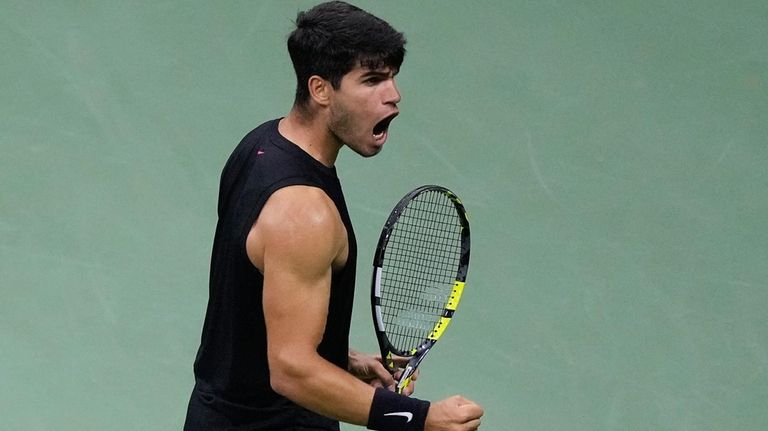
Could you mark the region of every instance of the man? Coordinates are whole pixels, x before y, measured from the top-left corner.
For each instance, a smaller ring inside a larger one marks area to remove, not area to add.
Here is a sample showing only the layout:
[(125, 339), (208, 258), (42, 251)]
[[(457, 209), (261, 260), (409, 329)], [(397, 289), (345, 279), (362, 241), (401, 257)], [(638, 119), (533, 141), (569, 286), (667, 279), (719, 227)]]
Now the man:
[(185, 430), (339, 430), (338, 420), (382, 430), (471, 431), (479, 426), (482, 407), (459, 396), (431, 403), (391, 392), (395, 380), (377, 358), (348, 350), (348, 340), (355, 278), (356, 242), (334, 163), (343, 145), (366, 157), (376, 155), (387, 141), (389, 124), (398, 113), (399, 92), (394, 81), (405, 54), (405, 38), (387, 23), (344, 2), (328, 2), (298, 14), (296, 25), (287, 42), (298, 80), (295, 103), (287, 117), (265, 123), (247, 135), (234, 151), (222, 173), (218, 209), (219, 219), (213, 246), (209, 299), (201, 343), (195, 364), (196, 384), (189, 405)]

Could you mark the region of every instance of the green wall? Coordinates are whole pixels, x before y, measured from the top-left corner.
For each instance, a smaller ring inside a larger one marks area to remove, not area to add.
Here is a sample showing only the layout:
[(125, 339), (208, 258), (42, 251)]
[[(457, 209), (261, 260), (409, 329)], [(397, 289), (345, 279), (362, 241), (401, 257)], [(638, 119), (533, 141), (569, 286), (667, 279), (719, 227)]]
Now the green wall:
[[(358, 2), (408, 34), (410, 50), (398, 80), (404, 101), (383, 154), (368, 160), (347, 152), (338, 160), (361, 250), (352, 344), (366, 351), (377, 349), (367, 306), (371, 253), (386, 215), (400, 196), (417, 185), (436, 182), (457, 191), (471, 212), (473, 246), (468, 288), (454, 324), (424, 363), (417, 394), (435, 400), (458, 392), (485, 405), (484, 430), (765, 430), (768, 423), (768, 3), (761, 1), (432, 1)], [(207, 266), (214, 225), (218, 174), (229, 153), (243, 135), (264, 120), (284, 115), (291, 106), (294, 82), (284, 43), (296, 12), (314, 1), (62, 1), (0, 2), (0, 428), (11, 430), (180, 430), (192, 379), (191, 370), (207, 297)]]

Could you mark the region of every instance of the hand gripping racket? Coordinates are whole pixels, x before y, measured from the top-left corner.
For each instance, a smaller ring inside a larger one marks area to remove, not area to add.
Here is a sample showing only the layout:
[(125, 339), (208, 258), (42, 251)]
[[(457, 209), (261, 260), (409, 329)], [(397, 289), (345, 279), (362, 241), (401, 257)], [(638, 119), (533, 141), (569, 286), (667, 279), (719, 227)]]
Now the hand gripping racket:
[(383, 361), (390, 371), (396, 371), (393, 355), (410, 358), (396, 386), (396, 392), (400, 393), (408, 386), (415, 370), (446, 329), (455, 312), (464, 288), (470, 256), (470, 236), (468, 219), (463, 205), (456, 195), (444, 187), (429, 185), (417, 188), (403, 197), (391, 212), (384, 226), (375, 252), (371, 299), (374, 324)]

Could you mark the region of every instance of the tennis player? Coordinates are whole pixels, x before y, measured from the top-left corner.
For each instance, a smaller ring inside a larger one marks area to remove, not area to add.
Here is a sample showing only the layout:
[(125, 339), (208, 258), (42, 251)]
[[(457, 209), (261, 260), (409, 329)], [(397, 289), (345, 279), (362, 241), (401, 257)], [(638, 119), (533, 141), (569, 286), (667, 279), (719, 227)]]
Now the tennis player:
[(348, 344), (355, 279), (356, 241), (334, 165), (338, 154), (344, 145), (365, 157), (376, 155), (387, 142), (389, 124), (398, 113), (399, 92), (394, 81), (405, 55), (405, 37), (384, 21), (345, 2), (329, 2), (300, 13), (287, 43), (298, 81), (294, 105), (286, 117), (266, 122), (246, 135), (231, 155), (221, 175), (218, 208), (219, 217), (212, 250), (208, 306), (194, 370), (196, 382), (188, 407), (185, 430), (339, 430), (339, 420), (382, 431), (464, 431), (478, 429), (483, 411), (480, 406), (459, 396), (432, 403), (411, 397), (412, 385), (402, 396), (391, 392), (395, 381), (377, 357), (350, 351)]

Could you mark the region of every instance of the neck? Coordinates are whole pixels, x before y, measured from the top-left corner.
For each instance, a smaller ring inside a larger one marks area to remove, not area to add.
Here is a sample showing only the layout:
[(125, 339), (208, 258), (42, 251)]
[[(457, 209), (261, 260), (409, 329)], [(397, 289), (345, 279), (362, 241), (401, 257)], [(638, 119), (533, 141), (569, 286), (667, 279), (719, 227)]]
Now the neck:
[(316, 112), (312, 113), (298, 107), (294, 106), (285, 118), (281, 120), (278, 126), (278, 130), (281, 135), (298, 146), (312, 157), (327, 167), (333, 167), (341, 147), (341, 145), (335, 137), (328, 129), (327, 122), (321, 113)]

